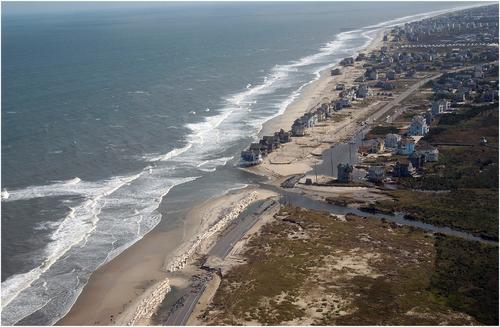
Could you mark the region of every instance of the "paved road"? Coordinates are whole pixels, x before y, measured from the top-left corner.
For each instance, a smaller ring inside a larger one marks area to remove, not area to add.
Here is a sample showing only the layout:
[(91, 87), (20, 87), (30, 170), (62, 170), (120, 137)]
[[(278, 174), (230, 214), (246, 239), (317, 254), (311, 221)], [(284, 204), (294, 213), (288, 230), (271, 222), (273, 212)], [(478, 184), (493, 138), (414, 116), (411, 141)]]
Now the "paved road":
[[(219, 238), (216, 243), (209, 252), (209, 256), (214, 256), (224, 260), (233, 247), (244, 235), (259, 219), (263, 213), (279, 203), (273, 200), (266, 200), (255, 205), (244, 212), (235, 220), (228, 227)], [(212, 273), (207, 272), (193, 281), (173, 306), (164, 325), (177, 326), (185, 325), (206, 287), (207, 282), (212, 278)]]
[[(429, 81), (437, 79), (443, 75), (443, 73), (439, 73), (428, 77), (416, 83), (411, 86), (405, 91), (397, 96), (387, 104), (367, 119), (368, 121), (373, 122), (381, 117), (395, 106), (399, 104), (410, 95)], [(447, 71), (449, 73), (453, 73), (462, 71), (473, 68), (475, 66), (467, 66), (459, 68)], [(396, 117), (391, 117), (389, 122), (391, 122)], [(498, 61), (495, 61), (491, 63), (498, 63)]]
[(209, 256), (214, 256), (223, 259), (227, 256), (234, 246), (244, 235), (259, 219), (262, 213), (267, 210), (277, 202), (273, 200), (266, 200), (254, 210), (245, 217), (239, 218), (238, 217), (238, 221), (230, 225), (209, 252)]
[(439, 74), (426, 78), (412, 85), (405, 91), (398, 95), (392, 100), (384, 106), (379, 110), (370, 116), (369, 121), (374, 121), (380, 118), (395, 106), (399, 104), (419, 88), (431, 80), (439, 78), (443, 74)]

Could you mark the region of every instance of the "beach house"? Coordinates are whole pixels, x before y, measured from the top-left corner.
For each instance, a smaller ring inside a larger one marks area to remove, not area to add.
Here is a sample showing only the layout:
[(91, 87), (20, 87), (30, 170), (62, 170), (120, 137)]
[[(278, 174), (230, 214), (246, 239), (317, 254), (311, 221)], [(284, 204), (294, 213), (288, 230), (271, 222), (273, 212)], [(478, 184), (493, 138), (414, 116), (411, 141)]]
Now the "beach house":
[(340, 182), (344, 183), (348, 183), (352, 182), (352, 178), (353, 166), (347, 163), (345, 164), (339, 163), (337, 167), (337, 172), (338, 170), (337, 177), (338, 175), (337, 180)]
[(415, 152), (411, 154), (408, 158), (408, 159), (412, 165), (415, 169), (419, 169), (423, 167), (424, 163), (426, 162), (425, 157), (424, 155), (419, 153), (416, 150)]
[(251, 166), (259, 164), (262, 162), (262, 155), (260, 151), (261, 150), (253, 151), (249, 149), (241, 152), (241, 165), (244, 166)]
[(398, 134), (390, 133), (386, 135), (385, 140), (385, 147), (390, 148), (394, 148), (394, 149), (398, 147), (398, 144), (401, 140), (401, 136)]
[(360, 84), (358, 87), (356, 94), (356, 97), (361, 98), (365, 98), (369, 96), (370, 92), (367, 84)]
[(380, 153), (384, 151), (385, 149), (385, 143), (384, 139), (380, 138), (379, 138), (373, 142), (370, 151), (372, 153)]
[(332, 69), (331, 72), (331, 76), (334, 76), (341, 75), (341, 71), (340, 68), (334, 68), (336, 69)]
[(347, 98), (342, 98), (335, 101), (335, 109), (338, 110), (342, 109), (346, 107), (351, 107), (352, 105), (351, 100)]
[(304, 136), (305, 134), (306, 126), (298, 119), (297, 119), (292, 126), (291, 130), (293, 136)]
[(375, 68), (367, 68), (366, 72), (365, 70), (365, 75), (368, 80), (374, 80), (378, 79), (378, 70)]
[(423, 155), (425, 159), (425, 162), (437, 162), (439, 159), (439, 151), (437, 148), (431, 147), (430, 148), (422, 149), (421, 149), (415, 152), (419, 154), (419, 155)]
[(433, 115), (437, 115), (441, 114), (450, 109), (451, 103), (449, 100), (441, 99), (440, 100), (434, 101), (432, 105), (431, 111)]
[(408, 135), (415, 136), (424, 136), (428, 133), (429, 129), (429, 128), (424, 117), (419, 115), (417, 115), (413, 117), (408, 133)]
[(385, 177), (385, 167), (383, 166), (370, 166), (368, 170), (368, 175), (367, 177), (369, 181), (377, 183), (382, 181)]
[(387, 79), (390, 80), (396, 80), (396, 74), (395, 70), (391, 70), (393, 69), (389, 70), (386, 74)]
[(394, 167), (393, 174), (394, 177), (411, 177), (415, 174), (415, 169), (410, 161), (403, 159), (397, 161)]
[(413, 138), (409, 137), (405, 137), (399, 142), (397, 150), (397, 154), (404, 155), (409, 155), (414, 152), (415, 148), (415, 141)]
[(281, 128), (279, 132), (275, 132), (275, 136), (277, 136), (279, 140), (280, 143), (287, 143), (291, 141), (291, 134), (290, 132), (286, 132), (282, 129)]
[(345, 58), (340, 61), (340, 65), (347, 66), (354, 65), (354, 59), (352, 57), (349, 57)]

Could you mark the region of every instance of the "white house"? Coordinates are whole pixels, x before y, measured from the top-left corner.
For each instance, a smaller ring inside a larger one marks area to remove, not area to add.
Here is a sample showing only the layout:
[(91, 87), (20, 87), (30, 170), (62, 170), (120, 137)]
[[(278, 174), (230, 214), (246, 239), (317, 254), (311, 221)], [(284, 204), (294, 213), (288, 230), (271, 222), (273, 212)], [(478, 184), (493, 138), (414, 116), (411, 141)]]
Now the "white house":
[(444, 112), (449, 110), (451, 106), (451, 105), (450, 101), (443, 99), (436, 101), (433, 102), (431, 111), (433, 115), (438, 115), (443, 113)]
[(429, 130), (429, 128), (424, 117), (423, 116), (417, 115), (418, 116), (414, 116), (409, 129), (408, 134), (412, 136), (423, 136), (427, 134)]

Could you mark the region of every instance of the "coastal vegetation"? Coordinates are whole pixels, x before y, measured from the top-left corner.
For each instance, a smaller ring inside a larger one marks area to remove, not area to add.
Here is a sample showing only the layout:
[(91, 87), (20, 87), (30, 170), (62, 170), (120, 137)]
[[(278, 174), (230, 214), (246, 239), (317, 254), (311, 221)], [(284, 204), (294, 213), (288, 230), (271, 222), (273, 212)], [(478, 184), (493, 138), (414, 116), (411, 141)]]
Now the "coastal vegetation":
[(465, 312), (475, 317), (480, 323), (488, 325), (498, 325), (498, 302), (499, 294), (498, 273), (499, 269), (498, 262), (498, 246), (493, 246), (451, 237), (437, 236), (435, 243), (436, 253), (434, 270), (431, 280), (430, 289), (437, 299), (456, 310)]
[[(464, 107), (451, 114), (441, 116), (431, 127), (430, 132), (422, 139), (421, 143), (436, 144), (441, 153), (438, 162), (431, 162), (426, 164), (420, 177), (399, 178), (400, 189), (386, 192), (393, 197), (393, 201), (383, 201), (371, 205), (371, 210), (381, 210), (387, 212), (402, 211), (406, 213), (408, 218), (417, 220), (441, 226), (445, 226), (468, 231), (476, 235), (498, 240), (498, 125), (498, 108), (492, 105), (478, 107)], [(483, 136), (488, 140), (488, 145), (481, 145), (479, 141)]]
[(387, 212), (404, 212), (409, 219), (413, 219), (440, 226), (446, 226), (461, 230), (468, 231), (478, 236), (498, 240), (498, 191), (487, 189), (465, 189), (455, 190), (448, 192), (430, 192), (417, 191), (409, 189), (401, 189), (388, 192), (393, 198), (393, 200), (381, 201), (367, 207), (368, 211), (369, 209)]
[(369, 131), (365, 137), (366, 139), (370, 139), (380, 137), (385, 137), (387, 134), (392, 133), (399, 133), (399, 129), (397, 127), (393, 126), (377, 126), (375, 127)]
[[(292, 207), (284, 207), (273, 222), (263, 227), (260, 233), (252, 238), (244, 255), (245, 263), (234, 267), (225, 275), (212, 301), (200, 318), (204, 324), (292, 324), (351, 325), (380, 324), (407, 325), (424, 324), (431, 325), (445, 322), (451, 324), (473, 324), (479, 322), (474, 318), (461, 312), (459, 305), (447, 300), (442, 293), (446, 291), (435, 287), (433, 283), (447, 277), (446, 263), (438, 262), (434, 239), (422, 231), (407, 227), (398, 226), (372, 218), (365, 218), (349, 215), (344, 218), (334, 217), (328, 213)], [(475, 280), (470, 280), (471, 287), (477, 284)], [(434, 269), (439, 264), (439, 273)], [(471, 313), (478, 313), (471, 309)]]

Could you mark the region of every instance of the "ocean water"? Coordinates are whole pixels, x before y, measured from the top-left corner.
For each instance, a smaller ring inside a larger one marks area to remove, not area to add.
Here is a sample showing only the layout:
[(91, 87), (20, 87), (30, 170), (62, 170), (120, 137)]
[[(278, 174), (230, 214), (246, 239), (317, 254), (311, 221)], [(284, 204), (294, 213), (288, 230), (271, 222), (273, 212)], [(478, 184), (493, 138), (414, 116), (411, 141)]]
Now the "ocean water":
[(2, 282), (2, 324), (53, 324), (68, 310), (94, 270), (138, 240), (161, 222), (164, 229), (194, 203), (252, 183), (252, 178), (235, 168), (241, 150), (254, 140), (263, 123), (281, 113), (300, 93), (304, 86), (318, 78), (320, 71), (359, 51), (380, 28), (425, 17), (430, 13), (466, 5), (462, 3), (230, 3), (56, 4), (37, 9), (27, 4), (2, 4), (2, 190)]

